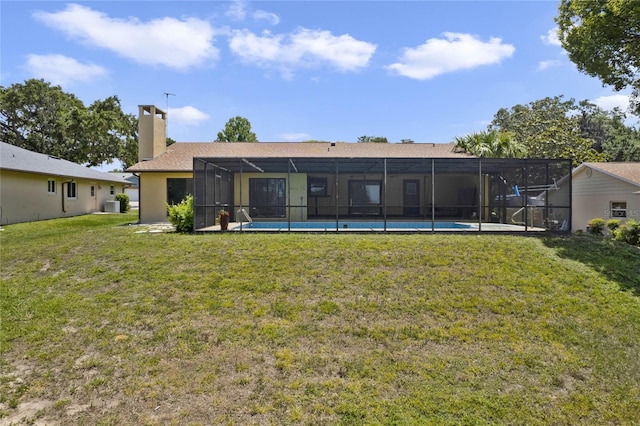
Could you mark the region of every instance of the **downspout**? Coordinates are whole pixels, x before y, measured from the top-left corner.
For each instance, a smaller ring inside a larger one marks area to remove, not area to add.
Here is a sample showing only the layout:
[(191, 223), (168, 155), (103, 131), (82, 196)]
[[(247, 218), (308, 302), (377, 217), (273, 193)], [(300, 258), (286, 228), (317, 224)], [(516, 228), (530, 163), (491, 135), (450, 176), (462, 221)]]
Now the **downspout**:
[(141, 197), (142, 199), (141, 192), (142, 194), (141, 187), (141, 182), (140, 175), (135, 173), (136, 172), (132, 172), (133, 176), (136, 176), (138, 179), (138, 224), (142, 223), (141, 222)]
[(73, 178), (72, 180), (62, 182), (61, 193), (62, 200), (61, 198), (62, 204), (62, 212), (64, 213), (68, 212), (66, 211), (65, 200), (65, 184), (67, 184), (73, 182)]

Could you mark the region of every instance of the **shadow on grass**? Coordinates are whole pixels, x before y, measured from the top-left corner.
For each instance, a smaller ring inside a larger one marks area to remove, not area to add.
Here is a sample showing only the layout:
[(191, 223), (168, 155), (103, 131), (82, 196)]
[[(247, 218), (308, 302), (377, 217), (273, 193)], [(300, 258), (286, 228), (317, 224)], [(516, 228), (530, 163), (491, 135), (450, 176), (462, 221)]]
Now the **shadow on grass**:
[(559, 236), (551, 236), (542, 238), (545, 245), (556, 250), (560, 257), (578, 261), (596, 270), (609, 279), (618, 282), (622, 290), (632, 290), (634, 295), (640, 296), (640, 248), (632, 246), (603, 237), (597, 237), (586, 235), (576, 235), (567, 237)]

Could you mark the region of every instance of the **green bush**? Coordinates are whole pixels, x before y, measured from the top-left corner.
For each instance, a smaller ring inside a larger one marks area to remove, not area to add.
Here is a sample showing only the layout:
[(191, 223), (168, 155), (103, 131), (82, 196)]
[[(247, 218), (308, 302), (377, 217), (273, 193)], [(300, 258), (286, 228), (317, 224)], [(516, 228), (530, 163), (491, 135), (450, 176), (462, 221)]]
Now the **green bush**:
[(176, 227), (176, 231), (184, 233), (191, 232), (193, 231), (193, 218), (194, 214), (193, 203), (193, 196), (189, 194), (177, 205), (172, 205), (166, 204), (170, 222)]
[(606, 223), (607, 228), (613, 233), (615, 233), (615, 230), (619, 227), (621, 223), (620, 219), (609, 219)]
[(130, 210), (130, 200), (128, 195), (124, 193), (120, 193), (115, 195), (115, 200), (120, 202), (120, 213), (125, 213)]
[(640, 222), (630, 219), (615, 229), (614, 236), (615, 240), (625, 242), (631, 245), (640, 245)]
[(596, 235), (602, 235), (605, 228), (606, 223), (604, 219), (600, 218), (593, 218), (595, 219), (591, 219), (588, 225), (588, 230), (591, 234)]

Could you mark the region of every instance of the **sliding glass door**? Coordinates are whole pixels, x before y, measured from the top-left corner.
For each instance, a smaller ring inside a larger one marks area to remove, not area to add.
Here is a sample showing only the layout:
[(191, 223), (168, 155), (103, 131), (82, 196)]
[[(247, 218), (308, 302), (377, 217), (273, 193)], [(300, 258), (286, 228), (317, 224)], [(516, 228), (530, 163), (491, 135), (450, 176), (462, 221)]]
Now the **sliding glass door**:
[(283, 178), (251, 178), (249, 181), (250, 214), (252, 217), (273, 218), (281, 218), (286, 216), (286, 180)]
[(365, 215), (369, 216), (374, 215), (381, 215), (382, 201), (381, 181), (365, 180), (351, 180), (349, 183), (349, 197), (350, 215)]

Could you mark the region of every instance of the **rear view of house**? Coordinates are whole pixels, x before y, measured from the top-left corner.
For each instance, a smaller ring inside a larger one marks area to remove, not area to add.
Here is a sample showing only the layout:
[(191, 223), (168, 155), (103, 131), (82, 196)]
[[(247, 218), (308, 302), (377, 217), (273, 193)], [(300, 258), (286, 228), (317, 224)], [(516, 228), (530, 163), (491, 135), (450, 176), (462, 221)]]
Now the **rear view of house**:
[(114, 200), (116, 194), (123, 193), (127, 183), (118, 175), (113, 175), (88, 168), (78, 164), (51, 156), (30, 151), (2, 142), (0, 146), (0, 224), (4, 225), (8, 224), (80, 215), (102, 210), (108, 201)]
[[(417, 222), (433, 230), (438, 222), (466, 224), (466, 229), (482, 230), (488, 228), (512, 231), (568, 231), (571, 215), (571, 161), (566, 159), (485, 159), (454, 151), (452, 144), (422, 143), (409, 144), (322, 142), (294, 143), (273, 142), (243, 143), (179, 142), (167, 147), (165, 138), (166, 113), (152, 105), (139, 105), (139, 162), (128, 169), (140, 177), (140, 222), (146, 223), (167, 221), (167, 204), (179, 203), (188, 193), (194, 196), (194, 230), (203, 230), (214, 226), (221, 210), (230, 211), (232, 221), (280, 222), (289, 228), (291, 222), (332, 221), (334, 229), (344, 229), (343, 219), (387, 228), (388, 222)], [(566, 189), (560, 190), (556, 183), (564, 178)]]

